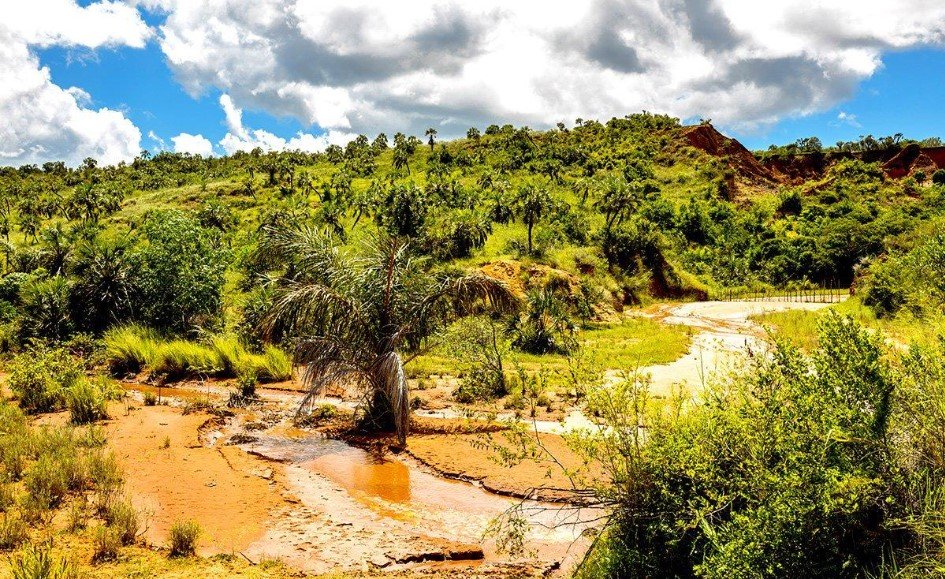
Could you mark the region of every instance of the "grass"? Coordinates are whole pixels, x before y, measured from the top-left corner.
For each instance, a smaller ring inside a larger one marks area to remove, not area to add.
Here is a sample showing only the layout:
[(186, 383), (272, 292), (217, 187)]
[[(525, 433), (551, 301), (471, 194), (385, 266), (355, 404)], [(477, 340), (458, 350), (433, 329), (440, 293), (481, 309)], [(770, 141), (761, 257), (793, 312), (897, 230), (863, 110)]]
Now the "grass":
[(199, 524), (194, 521), (176, 522), (170, 529), (171, 557), (192, 557), (196, 552), (196, 547), (201, 531)]
[(863, 326), (880, 332), (889, 339), (900, 344), (925, 343), (945, 329), (945, 322), (941, 319), (917, 319), (905, 314), (894, 318), (878, 318), (870, 307), (864, 305), (860, 297), (853, 297), (845, 301), (816, 311), (802, 310), (792, 310), (754, 315), (750, 319), (770, 330), (773, 335), (789, 340), (806, 352), (810, 352), (817, 348), (818, 323), (828, 310), (851, 317)]
[(252, 373), (261, 381), (267, 382), (288, 380), (292, 377), (292, 362), (289, 355), (275, 346), (266, 346), (262, 353), (250, 352), (234, 335), (224, 334), (213, 336), (207, 344), (193, 341), (177, 339), (165, 341), (152, 331), (136, 326), (126, 326), (111, 330), (105, 335), (106, 353), (113, 374), (136, 373), (146, 369), (152, 373), (165, 375), (171, 378), (178, 378), (189, 375), (202, 374), (223, 377), (235, 377)]
[[(578, 340), (581, 345), (582, 362), (591, 368), (602, 370), (628, 370), (645, 366), (672, 362), (685, 354), (690, 345), (690, 333), (687, 328), (665, 324), (645, 318), (627, 318), (617, 323), (594, 323), (578, 332)], [(458, 375), (463, 369), (458, 361), (447, 354), (447, 348), (440, 346), (427, 355), (418, 357), (406, 367), (411, 377), (427, 377), (431, 375)], [(568, 358), (562, 355), (533, 355), (516, 352), (511, 356), (528, 372), (546, 370), (553, 374), (568, 370)]]

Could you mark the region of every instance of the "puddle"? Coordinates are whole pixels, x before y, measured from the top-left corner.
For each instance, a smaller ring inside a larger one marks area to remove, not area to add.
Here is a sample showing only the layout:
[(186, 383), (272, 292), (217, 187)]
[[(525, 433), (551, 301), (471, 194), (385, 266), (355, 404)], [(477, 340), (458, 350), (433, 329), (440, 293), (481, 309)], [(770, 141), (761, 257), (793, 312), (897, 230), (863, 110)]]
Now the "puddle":
[(379, 498), (386, 501), (397, 503), (409, 503), (412, 497), (411, 473), (409, 468), (402, 462), (375, 456), (358, 448), (349, 447), (342, 450), (326, 454), (310, 461), (303, 466), (321, 474), (343, 487), (352, 494)]

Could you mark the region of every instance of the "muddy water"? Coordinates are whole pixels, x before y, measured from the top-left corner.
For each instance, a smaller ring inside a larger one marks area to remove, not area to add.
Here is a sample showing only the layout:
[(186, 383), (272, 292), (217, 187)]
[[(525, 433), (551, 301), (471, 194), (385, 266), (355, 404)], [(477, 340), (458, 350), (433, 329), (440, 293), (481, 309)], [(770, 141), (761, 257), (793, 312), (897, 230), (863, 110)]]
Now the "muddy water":
[[(483, 534), (494, 518), (516, 505), (523, 505), (522, 513), (531, 524), (526, 539), (541, 561), (565, 563), (582, 552), (575, 542), (588, 525), (558, 524), (571, 522), (577, 512), (535, 502), (526, 503), (492, 494), (472, 484), (437, 477), (407, 457), (390, 455), (382, 456), (316, 434), (278, 428), (254, 435), (259, 439), (241, 447), (248, 451), (284, 463), (288, 487), (300, 501), (282, 528), (275, 529), (253, 550), (257, 553), (287, 557), (318, 572), (350, 561), (397, 560), (406, 551), (422, 552), (446, 544), (480, 545), (488, 562), (501, 562), (503, 558), (492, 541), (484, 540)], [(332, 551), (323, 549), (315, 556), (308, 545), (315, 536), (334, 538), (335, 544), (343, 545), (336, 561)]]

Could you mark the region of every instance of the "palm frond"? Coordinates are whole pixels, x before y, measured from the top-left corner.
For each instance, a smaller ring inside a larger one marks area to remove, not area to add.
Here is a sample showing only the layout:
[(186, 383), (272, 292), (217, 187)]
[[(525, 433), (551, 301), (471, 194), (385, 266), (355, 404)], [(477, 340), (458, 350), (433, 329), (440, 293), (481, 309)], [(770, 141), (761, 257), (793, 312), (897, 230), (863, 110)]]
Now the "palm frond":
[(377, 359), (372, 369), (372, 375), (375, 381), (375, 388), (387, 398), (393, 417), (394, 427), (401, 445), (405, 444), (409, 428), (409, 392), (403, 364), (399, 355), (395, 352), (389, 352)]
[(320, 283), (288, 282), (287, 287), (283, 288), (260, 325), (264, 335), (268, 339), (272, 336), (280, 334), (308, 335), (322, 333), (346, 336), (357, 333), (366, 323), (362, 316), (360, 304), (350, 297)]

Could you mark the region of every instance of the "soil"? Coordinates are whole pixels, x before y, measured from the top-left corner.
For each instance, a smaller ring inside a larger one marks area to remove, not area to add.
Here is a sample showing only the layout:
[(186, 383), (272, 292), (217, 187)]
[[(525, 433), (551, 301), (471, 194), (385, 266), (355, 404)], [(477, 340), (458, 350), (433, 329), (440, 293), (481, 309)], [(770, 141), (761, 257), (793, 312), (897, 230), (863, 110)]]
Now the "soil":
[(500, 433), (485, 433), (481, 434), (423, 435), (411, 437), (406, 450), (410, 455), (436, 471), (439, 475), (462, 480), (475, 481), (491, 492), (516, 497), (526, 497), (546, 501), (560, 501), (574, 498), (570, 491), (577, 480), (570, 478), (561, 467), (580, 472), (580, 478), (599, 476), (599, 472), (588, 469), (569, 447), (561, 436), (553, 434), (538, 434), (542, 449), (535, 458), (509, 464), (500, 461), (498, 453), (488, 449), (497, 445), (512, 449), (516, 447), (516, 441), (505, 437)]
[(198, 520), (203, 532), (200, 545), (202, 554), (240, 552), (263, 535), (271, 512), (285, 502), (277, 491), (276, 478), (282, 475), (280, 465), (270, 465), (249, 456), (237, 448), (209, 443), (202, 435), (214, 418), (202, 413), (186, 414), (180, 409), (167, 406), (131, 406), (129, 412), (123, 407), (110, 409), (113, 418), (105, 425), (109, 443), (125, 472), (127, 490), (135, 507), (147, 514), (147, 531), (143, 539), (152, 544), (165, 545), (172, 525), (177, 521)]

